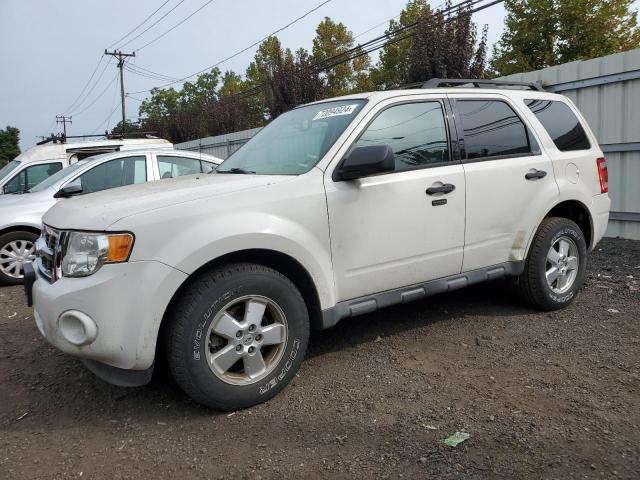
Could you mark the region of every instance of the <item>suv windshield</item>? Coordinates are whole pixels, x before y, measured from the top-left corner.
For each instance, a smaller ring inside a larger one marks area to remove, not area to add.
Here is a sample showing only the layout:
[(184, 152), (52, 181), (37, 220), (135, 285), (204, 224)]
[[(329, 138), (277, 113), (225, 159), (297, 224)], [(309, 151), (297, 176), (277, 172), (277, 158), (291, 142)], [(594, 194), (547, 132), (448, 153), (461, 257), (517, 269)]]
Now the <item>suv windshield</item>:
[(74, 172), (79, 169), (87, 163), (86, 161), (80, 161), (55, 173), (40, 183), (29, 190), (29, 192), (37, 192), (45, 190), (58, 182), (62, 179), (66, 178)]
[(0, 180), (4, 179), (7, 175), (19, 166), (21, 162), (17, 160), (12, 160), (3, 167), (0, 170)]
[(299, 175), (307, 172), (316, 165), (359, 112), (366, 101), (352, 99), (319, 103), (298, 108), (283, 114), (275, 119), (240, 149), (223, 162), (217, 170), (217, 173), (247, 173), (265, 175)]

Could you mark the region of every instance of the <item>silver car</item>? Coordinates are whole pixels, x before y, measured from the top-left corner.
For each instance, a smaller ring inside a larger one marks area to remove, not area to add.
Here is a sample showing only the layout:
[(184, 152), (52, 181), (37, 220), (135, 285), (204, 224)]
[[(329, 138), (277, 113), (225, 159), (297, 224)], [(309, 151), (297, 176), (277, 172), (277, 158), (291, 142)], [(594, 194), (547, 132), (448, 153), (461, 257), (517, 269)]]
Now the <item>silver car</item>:
[(192, 174), (213, 172), (222, 159), (201, 153), (162, 149), (147, 149), (110, 153), (87, 158), (59, 171), (25, 193), (0, 196), (0, 282), (7, 284), (20, 284), (23, 280), (22, 264), (35, 258), (34, 243), (40, 234), (42, 215), (61, 198), (77, 194), (85, 194), (122, 186)]

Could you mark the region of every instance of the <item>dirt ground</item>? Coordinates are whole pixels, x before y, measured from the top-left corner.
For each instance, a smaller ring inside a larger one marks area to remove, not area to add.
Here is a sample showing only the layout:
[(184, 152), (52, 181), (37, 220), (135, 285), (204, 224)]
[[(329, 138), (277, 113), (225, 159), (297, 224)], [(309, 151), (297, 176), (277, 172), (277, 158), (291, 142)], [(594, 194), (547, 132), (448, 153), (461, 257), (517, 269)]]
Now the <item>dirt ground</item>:
[[(220, 414), (196, 406), (165, 376), (157, 376), (150, 386), (132, 389), (113, 387), (94, 377), (77, 360), (58, 353), (40, 337), (20, 287), (0, 288), (0, 478), (163, 478), (378, 478), (640, 478), (640, 242), (606, 239), (591, 257), (587, 284), (573, 305), (564, 311), (545, 313), (524, 308), (504, 282), (494, 282), (345, 321), (329, 331), (313, 333), (308, 356), (294, 382), (281, 394), (266, 404), (230, 414)], [(453, 448), (442, 441), (458, 430), (471, 434), (467, 441)]]

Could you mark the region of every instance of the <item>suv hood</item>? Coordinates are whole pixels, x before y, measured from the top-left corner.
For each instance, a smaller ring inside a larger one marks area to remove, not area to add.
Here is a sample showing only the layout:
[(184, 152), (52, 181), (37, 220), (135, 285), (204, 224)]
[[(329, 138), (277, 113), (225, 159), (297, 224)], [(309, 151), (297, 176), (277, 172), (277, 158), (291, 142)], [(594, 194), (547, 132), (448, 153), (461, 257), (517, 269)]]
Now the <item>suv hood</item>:
[(43, 222), (53, 227), (62, 229), (93, 230), (100, 231), (108, 229), (110, 225), (126, 217), (178, 204), (203, 200), (216, 199), (240, 193), (254, 191), (276, 183), (288, 181), (296, 177), (288, 176), (275, 176), (243, 174), (198, 174), (171, 179), (150, 182), (107, 190), (100, 192), (77, 196), (67, 199), (62, 199), (44, 215)]

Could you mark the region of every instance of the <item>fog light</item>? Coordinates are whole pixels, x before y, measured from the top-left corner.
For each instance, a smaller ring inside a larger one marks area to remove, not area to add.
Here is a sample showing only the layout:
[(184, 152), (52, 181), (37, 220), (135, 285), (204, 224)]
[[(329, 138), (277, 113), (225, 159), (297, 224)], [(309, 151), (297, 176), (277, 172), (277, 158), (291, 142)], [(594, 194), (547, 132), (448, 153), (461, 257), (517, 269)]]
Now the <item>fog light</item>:
[(97, 326), (93, 320), (87, 315), (78, 311), (67, 311), (60, 316), (58, 322), (59, 330), (62, 335), (68, 342), (78, 346), (86, 345), (91, 343), (95, 340), (98, 331)]

